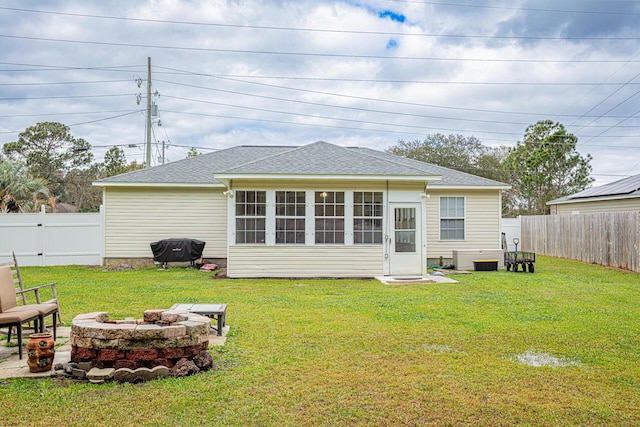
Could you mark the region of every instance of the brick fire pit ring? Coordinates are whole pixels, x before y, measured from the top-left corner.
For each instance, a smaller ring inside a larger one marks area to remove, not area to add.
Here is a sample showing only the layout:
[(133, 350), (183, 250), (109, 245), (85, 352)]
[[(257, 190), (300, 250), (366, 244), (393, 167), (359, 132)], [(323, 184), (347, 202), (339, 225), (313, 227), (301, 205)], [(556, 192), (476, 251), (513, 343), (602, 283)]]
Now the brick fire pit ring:
[(171, 368), (182, 358), (191, 360), (202, 351), (208, 350), (210, 319), (200, 315), (181, 311), (163, 310), (146, 310), (142, 319), (130, 319), (111, 321), (107, 312), (95, 312), (78, 315), (72, 320), (71, 337), (71, 361), (76, 363), (90, 362), (92, 367), (103, 368), (126, 368), (133, 369), (163, 366)]

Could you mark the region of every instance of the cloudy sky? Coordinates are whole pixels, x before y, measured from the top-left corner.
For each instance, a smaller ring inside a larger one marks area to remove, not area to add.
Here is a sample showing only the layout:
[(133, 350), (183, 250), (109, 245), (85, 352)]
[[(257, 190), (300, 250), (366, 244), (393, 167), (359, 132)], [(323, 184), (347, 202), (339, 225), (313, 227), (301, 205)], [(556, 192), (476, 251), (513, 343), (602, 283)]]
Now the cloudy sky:
[(147, 58), (151, 57), (152, 99), (159, 109), (153, 125), (153, 163), (157, 163), (164, 140), (166, 161), (181, 160), (192, 146), (202, 153), (237, 145), (299, 145), (321, 140), (345, 146), (363, 146), (383, 150), (401, 140), (423, 139), (429, 133), (455, 133), (479, 138), (485, 145), (516, 145), (528, 125), (547, 118), (562, 123), (579, 138), (579, 152), (592, 155), (593, 176), (597, 185), (640, 173), (640, 1), (540, 0), (380, 0), (344, 1), (316, 0), (100, 1), (0, 1), (0, 145), (17, 139), (19, 132), (40, 121), (57, 121), (70, 126), (72, 134), (91, 143), (97, 161), (113, 144), (124, 148), (128, 160), (144, 160)]

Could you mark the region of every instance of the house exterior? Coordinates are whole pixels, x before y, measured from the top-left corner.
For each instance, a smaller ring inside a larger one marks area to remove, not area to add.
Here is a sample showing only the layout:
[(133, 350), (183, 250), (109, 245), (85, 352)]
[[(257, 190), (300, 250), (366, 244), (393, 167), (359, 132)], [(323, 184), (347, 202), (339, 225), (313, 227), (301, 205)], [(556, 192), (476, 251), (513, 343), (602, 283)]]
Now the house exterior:
[(150, 242), (173, 237), (185, 237), (206, 241), (204, 258), (226, 260), (228, 277), (372, 277), (386, 275), (425, 275), (427, 261), (450, 260), (455, 249), (500, 249), (501, 191), (510, 188), (503, 183), (366, 148), (344, 148), (322, 141), (303, 146), (239, 146), (101, 180), (93, 184), (102, 187), (105, 222), (105, 264), (151, 258)]
[(633, 211), (640, 211), (640, 175), (636, 175), (631, 177), (600, 186), (587, 189), (578, 193), (560, 198), (547, 202), (550, 207), (550, 214), (568, 214), (614, 212)]

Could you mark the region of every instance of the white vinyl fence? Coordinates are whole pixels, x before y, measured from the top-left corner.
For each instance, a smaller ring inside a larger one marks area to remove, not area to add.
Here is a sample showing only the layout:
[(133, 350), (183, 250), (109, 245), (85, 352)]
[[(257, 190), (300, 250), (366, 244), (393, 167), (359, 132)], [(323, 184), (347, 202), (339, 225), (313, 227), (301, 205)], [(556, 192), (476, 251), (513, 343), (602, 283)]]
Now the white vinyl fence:
[(101, 265), (103, 256), (103, 214), (102, 210), (98, 213), (82, 213), (78, 214), (62, 213), (45, 213), (44, 208), (38, 213), (12, 214), (0, 214), (0, 263), (10, 261), (14, 251), (20, 266), (88, 265)]

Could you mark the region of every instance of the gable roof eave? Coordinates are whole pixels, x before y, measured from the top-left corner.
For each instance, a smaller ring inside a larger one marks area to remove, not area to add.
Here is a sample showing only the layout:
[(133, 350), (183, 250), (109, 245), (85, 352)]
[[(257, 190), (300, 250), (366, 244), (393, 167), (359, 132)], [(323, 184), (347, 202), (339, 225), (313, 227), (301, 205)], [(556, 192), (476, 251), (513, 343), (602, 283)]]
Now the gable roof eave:
[(512, 188), (512, 186), (504, 184), (498, 185), (459, 185), (451, 184), (441, 185), (437, 182), (436, 185), (428, 187), (431, 189), (456, 190), (508, 190)]
[(142, 187), (165, 188), (227, 188), (224, 184), (219, 182), (205, 183), (180, 183), (162, 182), (158, 183), (154, 182), (113, 182), (95, 181), (91, 183), (93, 186), (106, 188), (107, 187), (121, 187), (138, 188)]

